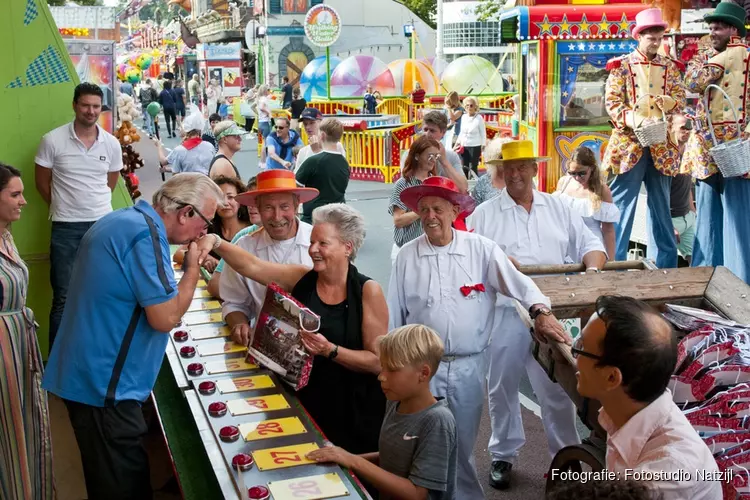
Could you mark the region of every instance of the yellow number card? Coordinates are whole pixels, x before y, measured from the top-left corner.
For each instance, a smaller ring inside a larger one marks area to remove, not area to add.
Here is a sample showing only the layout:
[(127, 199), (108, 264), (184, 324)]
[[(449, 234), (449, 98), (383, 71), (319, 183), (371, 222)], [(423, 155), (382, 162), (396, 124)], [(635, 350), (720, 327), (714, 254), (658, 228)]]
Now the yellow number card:
[(269, 449), (253, 451), (252, 456), (259, 470), (263, 471), (316, 463), (314, 460), (310, 460), (306, 458), (306, 454), (319, 448), (316, 443), (307, 443)]
[(285, 418), (275, 419), (258, 422), (248, 423), (239, 425), (239, 430), (245, 441), (250, 441), (266, 439), (277, 437), (301, 434), (308, 432), (298, 417), (287, 417)]
[(278, 481), (274, 481), (267, 483), (274, 500), (320, 500), (337, 497), (348, 496), (349, 492), (346, 486), (336, 472), (321, 475)]
[(228, 354), (247, 351), (247, 347), (237, 344), (232, 341), (225, 341), (221, 342), (213, 342), (206, 344), (199, 344), (197, 347), (197, 351), (200, 356), (211, 356), (224, 354)]
[(237, 358), (233, 359), (230, 359), (205, 363), (207, 374), (216, 374), (255, 369), (259, 367), (254, 364), (248, 363), (242, 358)]
[(282, 394), (273, 394), (254, 398), (240, 399), (227, 401), (227, 406), (230, 413), (235, 416), (257, 413), (261, 412), (281, 410), (290, 408), (290, 405)]
[(206, 288), (207, 286), (207, 284), (205, 280), (201, 279), (197, 281), (196, 288)]
[(193, 297), (194, 299), (203, 298), (210, 298), (213, 296), (205, 289), (200, 289), (196, 288), (194, 292)]
[(216, 326), (207, 325), (190, 328), (189, 330), (190, 336), (193, 340), (203, 340), (219, 338), (229, 337), (231, 333), (228, 326)]
[(270, 376), (266, 375), (255, 375), (257, 376), (241, 377), (224, 380), (217, 380), (217, 387), (222, 394), (241, 392), (250, 390), (265, 389), (274, 387), (275, 385)]
[(192, 301), (189, 307), (187, 312), (201, 311), (208, 310), (221, 310), (221, 304), (216, 300), (197, 299)]

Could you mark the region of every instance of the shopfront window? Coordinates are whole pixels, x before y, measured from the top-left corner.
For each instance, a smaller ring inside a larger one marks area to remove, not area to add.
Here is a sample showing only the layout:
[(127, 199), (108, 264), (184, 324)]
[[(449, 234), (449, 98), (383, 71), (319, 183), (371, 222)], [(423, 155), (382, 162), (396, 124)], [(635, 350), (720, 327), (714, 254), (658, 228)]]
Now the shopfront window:
[(583, 127), (606, 126), (611, 118), (607, 114), (604, 98), (607, 75), (606, 64), (609, 59), (631, 51), (635, 48), (633, 42), (615, 41), (595, 42), (557, 42), (560, 70), (559, 84), (555, 91), (559, 100), (558, 122), (560, 127)]

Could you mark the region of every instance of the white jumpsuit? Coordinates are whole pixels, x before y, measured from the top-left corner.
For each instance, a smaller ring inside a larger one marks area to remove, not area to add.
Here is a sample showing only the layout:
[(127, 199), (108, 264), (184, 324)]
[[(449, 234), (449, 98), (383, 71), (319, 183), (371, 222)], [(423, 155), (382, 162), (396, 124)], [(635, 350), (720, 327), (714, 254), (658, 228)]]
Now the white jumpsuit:
[[(532, 340), (512, 301), (505, 301), (498, 313), (501, 329), (493, 338), (490, 348), (490, 365), (488, 378), (489, 407), (492, 426), (492, 435), (488, 446), (492, 459), (513, 463), (525, 441), (518, 393), (522, 372), (526, 371), (539, 402), (550, 454), (554, 456), (561, 448), (581, 442), (576, 429), (575, 406), (559, 384), (552, 382), (530, 352)], [(535, 190), (531, 212), (518, 205), (504, 189), (499, 195), (479, 206), (467, 221), (467, 225), (477, 233), (493, 240), (509, 255), (524, 265), (564, 264), (568, 256), (573, 262), (581, 262), (584, 255), (592, 251), (605, 251), (601, 242), (584, 223), (582, 217), (572, 212), (569, 206), (556, 197)]]
[[(464, 500), (483, 499), (484, 495), (476, 470), (473, 453), (484, 401), (487, 364), (486, 350), (493, 332), (497, 328), (495, 300), (497, 293), (515, 297), (527, 308), (534, 304), (549, 304), (549, 300), (543, 296), (532, 280), (516, 270), (499, 247), (487, 238), (471, 233), (453, 230), (453, 241), (445, 247), (433, 247), (424, 234), (401, 248), (392, 270), (388, 293), (388, 303), (390, 315), (390, 329), (409, 324), (424, 324), (436, 330), (445, 344), (445, 355), (430, 385), (433, 395), (445, 397), (456, 420), (457, 432), (457, 498)], [(467, 297), (461, 291), (461, 287), (478, 285), (485, 286), (485, 292), (473, 290)]]

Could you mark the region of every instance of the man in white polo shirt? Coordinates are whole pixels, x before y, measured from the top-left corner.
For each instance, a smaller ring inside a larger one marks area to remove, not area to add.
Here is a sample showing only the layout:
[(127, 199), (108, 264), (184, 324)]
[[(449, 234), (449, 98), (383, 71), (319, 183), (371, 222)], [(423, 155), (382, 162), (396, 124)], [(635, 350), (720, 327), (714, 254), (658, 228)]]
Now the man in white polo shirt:
[(74, 121), (48, 132), (42, 139), (35, 158), (35, 178), (37, 190), (50, 207), (49, 213), (52, 224), (50, 249), (51, 283), (53, 290), (53, 300), (50, 315), (49, 345), (51, 349), (61, 320), (72, 270), (80, 242), (87, 231), (98, 219), (112, 211), (111, 194), (117, 183), (122, 165), (122, 152), (118, 140), (96, 124), (102, 110), (103, 93), (99, 86), (89, 83), (81, 83), (75, 88), (73, 101)]

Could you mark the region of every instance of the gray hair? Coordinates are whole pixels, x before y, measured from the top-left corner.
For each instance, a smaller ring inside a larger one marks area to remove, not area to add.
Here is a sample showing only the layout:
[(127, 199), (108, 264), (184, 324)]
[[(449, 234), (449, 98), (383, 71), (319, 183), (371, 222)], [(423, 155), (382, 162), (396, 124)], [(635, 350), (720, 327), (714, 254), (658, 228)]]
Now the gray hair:
[[(514, 141), (513, 139), (508, 137), (496, 137), (487, 144), (483, 153), (483, 158), (488, 159), (492, 158), (501, 159), (502, 157), (501, 152), (503, 144)], [(497, 165), (488, 163), (485, 163), (486, 173), (490, 175), (490, 179), (494, 181), (497, 175)]]
[(322, 206), (313, 210), (312, 216), (314, 224), (329, 223), (336, 227), (339, 232), (341, 241), (351, 243), (352, 247), (352, 252), (348, 259), (353, 263), (359, 250), (363, 244), (366, 234), (364, 218), (360, 212), (353, 208), (343, 203), (335, 203)]
[(192, 205), (202, 212), (207, 200), (214, 199), (219, 207), (225, 207), (225, 196), (217, 184), (207, 176), (201, 173), (187, 172), (174, 175), (169, 179), (153, 194), (152, 205), (165, 213), (177, 211), (187, 205)]

